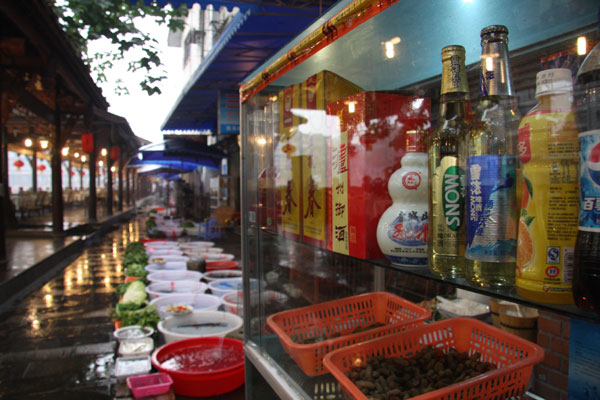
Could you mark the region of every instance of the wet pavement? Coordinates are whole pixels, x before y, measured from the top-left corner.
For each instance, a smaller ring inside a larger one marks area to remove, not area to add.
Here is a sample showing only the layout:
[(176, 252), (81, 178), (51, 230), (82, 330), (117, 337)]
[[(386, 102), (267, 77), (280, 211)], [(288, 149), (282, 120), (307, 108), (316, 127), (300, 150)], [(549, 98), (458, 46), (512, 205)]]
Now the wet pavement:
[[(127, 244), (140, 239), (143, 227), (142, 219), (133, 219), (100, 239), (99, 243), (83, 250), (82, 254), (41, 287), (9, 307), (0, 317), (0, 398), (25, 400), (32, 399), (111, 399), (123, 396), (122, 389), (119, 395), (116, 379), (112, 376), (116, 354), (116, 342), (113, 337), (114, 325), (109, 316), (110, 307), (115, 303), (114, 290), (125, 278), (121, 261)], [(227, 240), (217, 241), (217, 245), (235, 254), (239, 260), (239, 236), (232, 234)], [(243, 387), (221, 398), (233, 399), (244, 399)]]

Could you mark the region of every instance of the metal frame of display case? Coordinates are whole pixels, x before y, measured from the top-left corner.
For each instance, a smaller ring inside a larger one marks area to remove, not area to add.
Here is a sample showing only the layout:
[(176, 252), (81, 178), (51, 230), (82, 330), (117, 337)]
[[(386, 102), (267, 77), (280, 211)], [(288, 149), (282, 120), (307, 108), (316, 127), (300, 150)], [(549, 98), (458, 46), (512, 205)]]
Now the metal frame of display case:
[[(453, 8), (473, 3), (453, 0), (438, 4), (426, 4), (416, 1), (342, 0), (287, 46), (281, 50), (243, 83), (240, 91), (242, 102), (241, 114), (242, 138), (241, 184), (242, 196), (242, 246), (245, 289), (250, 287), (251, 279), (261, 278), (263, 266), (270, 262), (266, 249), (273, 252), (280, 246), (302, 247), (307, 254), (315, 253), (310, 262), (326, 259), (338, 264), (362, 266), (371, 270), (366, 291), (383, 290), (386, 286), (386, 278), (392, 273), (515, 302), (570, 317), (600, 323), (600, 316), (580, 311), (575, 307), (536, 302), (518, 296), (514, 289), (499, 291), (474, 286), (461, 279), (446, 280), (433, 276), (427, 268), (405, 268), (392, 265), (385, 259), (360, 259), (338, 254), (291, 238), (283, 238), (279, 232), (260, 225), (254, 208), (259, 184), (256, 171), (251, 168), (261, 156), (255, 152), (256, 130), (260, 122), (253, 119), (252, 112), (266, 104), (269, 97), (288, 85), (295, 84), (324, 69), (343, 72), (343, 77), (368, 90), (385, 90), (400, 94), (418, 91), (420, 95), (439, 96), (441, 64), (439, 54), (442, 46), (461, 43), (467, 50), (467, 61), (471, 98), (475, 99), (478, 93), (479, 55), (479, 30), (485, 26), (497, 23), (516, 26), (509, 34), (509, 48), (515, 88), (526, 91), (535, 86), (535, 73), (541, 68), (531, 60), (553, 63), (548, 54), (560, 54), (579, 35), (585, 34), (597, 41), (600, 37), (596, 27), (597, 6), (581, 0), (579, 7), (571, 5), (565, 12), (557, 13), (552, 23), (537, 10), (538, 2), (530, 1), (515, 2), (491, 1), (480, 4), (482, 15), (469, 14), (459, 19), (448, 16)], [(286, 399), (333, 399), (339, 397), (339, 388), (332, 388), (331, 378), (305, 376), (285, 352), (270, 351), (279, 345), (277, 338), (261, 333), (260, 322), (264, 315), (253, 315), (250, 311), (251, 300), (249, 290), (244, 290), (246, 357), (279, 396)], [(373, 45), (395, 36), (394, 32), (407, 36), (406, 42), (420, 40), (420, 47), (407, 47), (405, 56), (409, 54), (417, 60), (403, 69), (401, 60), (378, 65), (375, 73), (370, 67), (379, 51)], [(430, 34), (423, 38), (416, 38), (424, 31), (417, 26), (423, 23), (422, 18), (428, 18), (430, 22), (446, 18), (450, 20), (430, 27)], [(531, 95), (528, 99), (518, 99), (522, 115), (536, 103)], [(345, 280), (345, 276), (336, 272), (335, 276), (324, 276), (322, 280)], [(437, 118), (437, 109), (432, 107), (432, 119)], [(261, 160), (264, 165), (273, 161)], [(468, 36), (467, 44), (461, 41)], [(255, 328), (257, 316), (259, 328)]]

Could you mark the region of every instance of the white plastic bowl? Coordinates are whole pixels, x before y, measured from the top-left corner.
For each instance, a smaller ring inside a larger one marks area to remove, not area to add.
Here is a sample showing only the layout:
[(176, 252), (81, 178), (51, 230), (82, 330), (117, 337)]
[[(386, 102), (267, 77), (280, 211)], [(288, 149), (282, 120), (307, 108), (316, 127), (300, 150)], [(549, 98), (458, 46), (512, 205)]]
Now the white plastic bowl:
[(213, 247), (209, 247), (205, 249), (204, 252), (209, 253), (223, 253), (224, 249), (223, 248)]
[(232, 254), (222, 253), (211, 253), (206, 252), (199, 254), (207, 261), (230, 261), (234, 259), (236, 257)]
[(163, 297), (184, 294), (201, 294), (205, 292), (208, 286), (204, 282), (194, 281), (164, 281), (160, 282), (152, 283), (147, 286), (145, 290), (151, 300)]
[(208, 271), (203, 274), (203, 279), (208, 282), (215, 281), (213, 280), (220, 279), (238, 278), (242, 277), (242, 270), (214, 270), (212, 271)]
[[(243, 318), (243, 311), (244, 307), (243, 302), (243, 291), (233, 291), (225, 294), (222, 298), (222, 302), (225, 310), (235, 314)], [(250, 302), (251, 306), (256, 306), (261, 300), (263, 303), (272, 302), (277, 302), (283, 304), (288, 300), (288, 296), (286, 294), (271, 290), (267, 290), (260, 293), (257, 291), (252, 291), (250, 295)]]
[(149, 273), (157, 272), (161, 271), (178, 270), (187, 270), (187, 262), (182, 262), (173, 261), (171, 262), (167, 262), (163, 264), (148, 264), (144, 269)]
[(148, 281), (152, 282), (167, 281), (199, 281), (202, 277), (202, 273), (197, 271), (185, 270), (174, 270), (163, 270), (149, 274), (147, 277)]
[(154, 332), (154, 329), (150, 327), (137, 325), (131, 325), (120, 328), (113, 332), (113, 336), (119, 341), (131, 339), (138, 339), (146, 337), (150, 337)]
[(150, 304), (155, 306), (161, 319), (169, 318), (172, 315), (165, 310), (165, 306), (183, 304), (190, 305), (194, 311), (216, 311), (221, 304), (221, 298), (217, 296), (201, 293), (203, 294), (195, 293), (189, 293), (185, 294), (175, 294), (166, 296), (162, 296), (151, 301)]
[[(163, 255), (165, 256), (160, 256), (155, 258), (161, 258), (165, 260), (165, 262), (182, 262), (187, 263), (185, 262), (189, 261), (189, 257), (182, 255)], [(149, 262), (152, 263), (154, 262), (154, 255), (150, 257)]]
[[(240, 278), (218, 279), (209, 282), (208, 287), (214, 295), (221, 297), (227, 293), (232, 291), (243, 290), (243, 281), (241, 277)], [(257, 290), (259, 285), (257, 279), (251, 279), (250, 282), (251, 290)], [(259, 281), (262, 289), (267, 284), (263, 281)]]
[(160, 257), (164, 258), (168, 256), (183, 256), (183, 252), (179, 249), (177, 248), (174, 248), (170, 249), (147, 249), (146, 252), (150, 258), (155, 258)]
[[(191, 338), (211, 336), (212, 337), (222, 337), (241, 328), (243, 324), (243, 320), (236, 315), (227, 312), (215, 311), (195, 311), (190, 314), (183, 316), (170, 317), (158, 323), (158, 330), (163, 336), (166, 343), (170, 343), (174, 341)], [(211, 326), (194, 328), (189, 325), (200, 325), (203, 324), (223, 324), (217, 327)], [(180, 328), (183, 330), (177, 331), (177, 329), (182, 326), (189, 326), (186, 328)]]
[(191, 241), (189, 242), (184, 242), (179, 244), (179, 247), (183, 249), (187, 248), (188, 249), (202, 249), (214, 246), (214, 242), (206, 241)]
[(174, 241), (170, 241), (164, 240), (166, 241), (158, 241), (148, 242), (144, 244), (145, 248), (148, 249), (177, 249), (179, 246), (178, 242)]

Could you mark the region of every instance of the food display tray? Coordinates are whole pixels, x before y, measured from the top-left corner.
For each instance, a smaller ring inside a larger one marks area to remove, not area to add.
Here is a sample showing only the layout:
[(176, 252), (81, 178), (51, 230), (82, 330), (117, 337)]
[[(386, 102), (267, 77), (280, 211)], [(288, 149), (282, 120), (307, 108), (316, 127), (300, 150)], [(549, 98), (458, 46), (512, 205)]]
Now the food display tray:
[[(393, 294), (385, 292), (375, 292), (280, 312), (267, 317), (267, 324), (279, 338), (283, 348), (298, 365), (307, 376), (316, 376), (327, 373), (323, 365), (323, 358), (328, 352), (357, 343), (402, 331), (406, 329), (422, 325), (431, 315), (431, 311)], [(328, 338), (319, 342), (306, 344), (301, 343), (316, 338)], [(371, 329), (364, 329), (376, 324), (382, 325)]]
[(470, 379), (429, 392), (413, 398), (414, 400), (451, 399), (498, 399), (521, 398), (526, 392), (534, 365), (542, 361), (544, 356), (542, 348), (533, 343), (473, 318), (453, 318), (418, 327), (395, 334), (336, 350), (326, 355), (324, 361), (325, 368), (338, 380), (347, 399), (368, 400), (361, 391), (346, 375), (353, 367), (360, 365), (373, 357), (382, 356), (386, 358), (399, 357), (409, 358), (422, 349), (431, 346), (445, 351), (453, 348), (460, 352), (466, 352), (470, 355), (480, 353), (480, 361), (494, 364), (498, 368)]

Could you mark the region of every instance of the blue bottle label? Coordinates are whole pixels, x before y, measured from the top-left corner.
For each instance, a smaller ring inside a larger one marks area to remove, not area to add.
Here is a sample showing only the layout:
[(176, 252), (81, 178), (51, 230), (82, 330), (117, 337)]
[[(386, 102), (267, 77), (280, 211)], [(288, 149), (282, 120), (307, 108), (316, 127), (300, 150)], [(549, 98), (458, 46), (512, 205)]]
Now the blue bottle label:
[(490, 262), (514, 262), (516, 258), (517, 239), (516, 174), (517, 156), (505, 155), (470, 156), (467, 161), (467, 206), (465, 211), (467, 228), (466, 249), (465, 255), (468, 259)]
[(388, 238), (399, 246), (393, 248), (390, 253), (385, 255), (391, 261), (397, 264), (421, 266), (427, 265), (428, 222), (428, 211), (400, 211), (392, 224), (390, 224), (387, 234)]
[(579, 229), (583, 231), (594, 232), (600, 232), (600, 129), (579, 133), (580, 157), (580, 200)]

